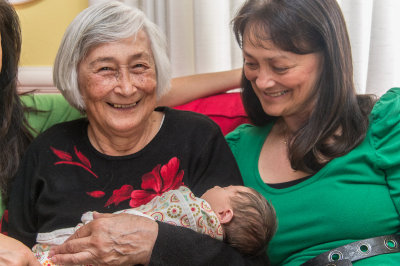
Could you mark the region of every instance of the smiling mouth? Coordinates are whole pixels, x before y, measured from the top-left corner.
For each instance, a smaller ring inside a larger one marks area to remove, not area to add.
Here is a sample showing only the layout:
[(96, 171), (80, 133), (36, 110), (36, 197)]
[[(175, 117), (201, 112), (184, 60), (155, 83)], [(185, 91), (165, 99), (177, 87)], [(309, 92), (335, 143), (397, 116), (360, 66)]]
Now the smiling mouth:
[(264, 93), (268, 96), (274, 97), (278, 97), (284, 95), (290, 91), (288, 90), (283, 90), (283, 91), (271, 93), (266, 93), (268, 92)]
[(118, 109), (122, 109), (131, 108), (135, 106), (139, 103), (139, 101), (131, 104), (117, 104), (107, 103), (111, 106)]

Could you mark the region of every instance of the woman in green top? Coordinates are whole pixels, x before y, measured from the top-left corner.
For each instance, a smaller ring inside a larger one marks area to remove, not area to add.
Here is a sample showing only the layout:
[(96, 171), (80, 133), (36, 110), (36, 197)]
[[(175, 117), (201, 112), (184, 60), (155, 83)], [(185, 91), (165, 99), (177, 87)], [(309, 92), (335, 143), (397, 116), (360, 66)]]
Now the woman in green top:
[[(353, 83), (353, 73), (350, 43), (342, 13), (335, 0), (253, 0), (245, 3), (233, 21), (233, 27), (237, 40), (243, 51), (244, 60), (242, 85), (243, 89), (243, 103), (253, 125), (243, 125), (230, 134), (227, 139), (238, 163), (245, 184), (261, 192), (275, 207), (278, 219), (278, 231), (270, 243), (268, 252), (272, 265), (300, 265), (325, 252), (329, 253), (311, 261), (309, 265), (326, 265), (331, 261), (344, 259), (357, 265), (397, 265), (400, 259), (398, 236), (367, 240), (371, 238), (398, 233), (400, 229), (400, 113), (400, 88), (392, 89), (375, 104), (375, 98), (367, 95), (357, 95)], [(345, 248), (338, 247), (360, 240), (364, 241)]]
[[(330, 261), (341, 260), (342, 265), (398, 265), (400, 259), (399, 246), (400, 238), (397, 234), (400, 229), (400, 88), (390, 89), (377, 103), (374, 96), (357, 95), (354, 87), (351, 49), (344, 19), (337, 2), (332, 0), (247, 0), (233, 21), (233, 28), (244, 57), (242, 85), (243, 89), (242, 98), (247, 113), (253, 125), (242, 125), (226, 137), (238, 163), (245, 184), (261, 192), (275, 207), (278, 219), (278, 230), (270, 243), (268, 252), (272, 265), (300, 265), (314, 259), (305, 265), (338, 265)], [(199, 95), (199, 91), (186, 90), (179, 92), (174, 87), (171, 93), (180, 98), (180, 93), (189, 100), (188, 94)], [(200, 92), (202, 82), (197, 81)]]

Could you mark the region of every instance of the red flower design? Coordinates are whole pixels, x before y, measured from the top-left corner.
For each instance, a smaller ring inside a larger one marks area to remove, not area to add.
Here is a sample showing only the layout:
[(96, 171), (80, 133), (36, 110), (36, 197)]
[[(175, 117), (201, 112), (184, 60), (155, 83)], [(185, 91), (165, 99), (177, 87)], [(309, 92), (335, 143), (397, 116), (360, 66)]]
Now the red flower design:
[(80, 162), (76, 162), (72, 160), (72, 155), (71, 155), (67, 152), (66, 152), (50, 147), (53, 152), (58, 158), (62, 160), (54, 163), (55, 165), (62, 164), (66, 164), (75, 165), (83, 168), (97, 178), (99, 177), (92, 171), (91, 170), (91, 164), (88, 158), (81, 153), (81, 152), (77, 150), (76, 146), (74, 146), (74, 151)]
[(131, 194), (133, 190), (133, 187), (130, 185), (124, 185), (119, 189), (117, 189), (113, 191), (113, 194), (106, 203), (105, 206), (106, 207), (114, 203), (116, 206), (121, 202), (129, 199)]
[(91, 164), (88, 158), (81, 153), (81, 152), (77, 150), (76, 146), (74, 146), (74, 149), (75, 153), (79, 159), (83, 164), (89, 168), (91, 168)]
[(94, 191), (90, 192), (86, 192), (88, 195), (94, 198), (100, 198), (104, 196), (106, 194), (102, 191)]
[(183, 184), (182, 180), (184, 175), (184, 171), (179, 169), (180, 162), (178, 158), (174, 157), (165, 165), (161, 166), (160, 164), (155, 167), (151, 172), (146, 174), (142, 176), (142, 182), (141, 186), (142, 190), (135, 190), (131, 193), (131, 197), (130, 206), (134, 208), (142, 205), (147, 203), (153, 199), (154, 197), (158, 196), (167, 191), (179, 188)]
[(59, 150), (56, 149), (52, 147), (50, 147), (54, 154), (61, 159), (64, 160), (68, 161), (72, 161), (72, 157), (69, 153)]

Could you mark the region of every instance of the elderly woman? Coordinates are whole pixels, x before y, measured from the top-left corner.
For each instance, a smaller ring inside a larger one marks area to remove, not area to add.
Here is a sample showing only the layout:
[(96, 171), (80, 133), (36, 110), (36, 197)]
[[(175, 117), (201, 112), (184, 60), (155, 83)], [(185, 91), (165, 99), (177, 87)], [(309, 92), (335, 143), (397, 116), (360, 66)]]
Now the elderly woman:
[[(28, 149), (15, 178), (12, 188), (9, 206), (9, 234), (31, 247), (36, 241), (37, 234), (75, 225), (83, 213), (89, 210), (109, 213), (146, 203), (156, 196), (185, 184), (198, 196), (215, 185), (243, 184), (235, 161), (218, 127), (205, 116), (163, 108), (155, 108), (157, 98), (167, 91), (169, 83), (169, 65), (164, 40), (158, 29), (138, 10), (113, 1), (91, 6), (76, 17), (65, 33), (54, 65), (54, 81), (70, 104), (82, 111), (88, 117), (54, 126), (38, 137)], [(245, 264), (244, 260), (238, 252), (221, 242), (191, 231), (131, 215), (96, 214), (94, 221), (83, 227), (67, 242), (50, 253), (73, 253), (53, 256), (53, 262), (67, 264), (160, 264), (205, 264), (226, 262), (230, 260)], [(198, 246), (204, 249), (199, 257)]]

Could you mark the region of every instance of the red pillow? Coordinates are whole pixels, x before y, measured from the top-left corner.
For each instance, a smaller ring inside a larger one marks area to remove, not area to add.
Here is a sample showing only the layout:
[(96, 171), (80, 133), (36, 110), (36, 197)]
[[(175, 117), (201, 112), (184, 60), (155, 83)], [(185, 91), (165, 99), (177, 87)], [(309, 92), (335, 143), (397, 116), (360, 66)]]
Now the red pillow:
[(239, 125), (245, 123), (249, 123), (246, 113), (245, 113), (241, 98), (240, 93), (223, 93), (195, 100), (186, 104), (174, 107), (174, 109), (191, 111), (204, 114), (209, 117), (219, 125), (224, 135), (225, 135), (233, 130)]

